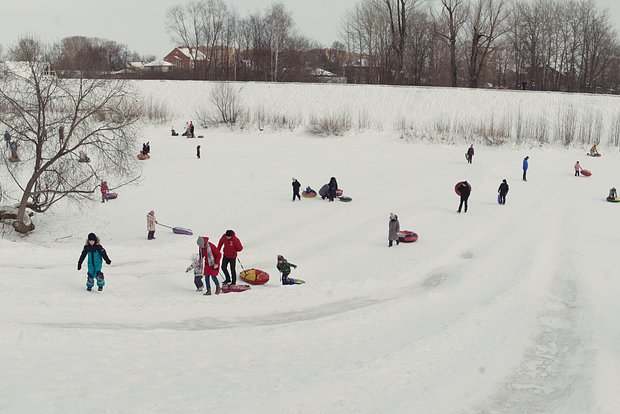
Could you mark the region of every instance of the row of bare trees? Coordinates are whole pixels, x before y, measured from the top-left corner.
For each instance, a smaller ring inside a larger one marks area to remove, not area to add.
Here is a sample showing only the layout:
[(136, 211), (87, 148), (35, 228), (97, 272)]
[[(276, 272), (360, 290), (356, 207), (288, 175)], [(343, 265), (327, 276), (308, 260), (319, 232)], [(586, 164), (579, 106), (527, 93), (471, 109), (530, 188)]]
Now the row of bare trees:
[(343, 17), (340, 34), (348, 55), (360, 57), (357, 68), (350, 68), (356, 82), (478, 87), (489, 84), (499, 87), (575, 91), (617, 91), (620, 84), (620, 41), (609, 20), (607, 11), (600, 10), (592, 0), (441, 0), (432, 4), (422, 0), (361, 0)]

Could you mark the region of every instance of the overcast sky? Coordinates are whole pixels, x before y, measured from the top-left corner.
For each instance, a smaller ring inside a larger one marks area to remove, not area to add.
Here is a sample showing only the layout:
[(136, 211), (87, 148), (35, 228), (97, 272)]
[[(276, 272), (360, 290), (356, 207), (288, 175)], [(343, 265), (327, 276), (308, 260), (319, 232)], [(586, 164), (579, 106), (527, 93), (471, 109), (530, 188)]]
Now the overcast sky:
[[(1, 0), (0, 43), (5, 49), (16, 42), (19, 35), (32, 34), (46, 41), (57, 41), (67, 36), (76, 35), (104, 38), (126, 44), (132, 49), (143, 55), (152, 54), (160, 58), (173, 48), (173, 44), (165, 30), (164, 20), (167, 9), (173, 5), (187, 3), (182, 0)], [(292, 13), (299, 32), (327, 47), (339, 38), (337, 34), (340, 20), (346, 11), (359, 0), (280, 0)], [(274, 0), (227, 0), (227, 4), (237, 9), (241, 16), (259, 10), (264, 10)], [(597, 4), (610, 9), (611, 21), (620, 32), (620, 0), (597, 0)]]

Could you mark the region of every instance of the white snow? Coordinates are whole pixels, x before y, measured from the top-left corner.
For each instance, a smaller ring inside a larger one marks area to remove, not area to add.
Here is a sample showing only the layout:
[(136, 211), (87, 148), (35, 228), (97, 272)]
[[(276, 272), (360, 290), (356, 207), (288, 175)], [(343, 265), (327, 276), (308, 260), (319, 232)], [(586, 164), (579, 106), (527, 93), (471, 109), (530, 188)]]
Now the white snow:
[[(384, 132), (353, 133), (343, 138), (311, 138), (302, 131), (270, 132), (196, 129), (205, 139), (169, 137), (169, 126), (151, 126), (139, 140), (151, 142), (152, 158), (145, 162), (140, 185), (118, 189), (119, 198), (105, 204), (63, 205), (34, 218), (38, 230), (21, 240), (8, 232), (0, 242), (0, 413), (203, 413), (620, 413), (618, 290), (616, 264), (619, 206), (604, 201), (609, 187), (618, 186), (618, 149), (599, 147), (605, 156), (591, 160), (582, 148), (477, 145), (473, 165), (465, 163), (465, 145), (405, 142), (385, 126), (395, 120), (390, 108), (412, 106), (412, 114), (423, 107), (414, 96), (430, 95), (427, 114), (449, 101), (455, 118), (476, 116), (475, 100), (499, 114), (517, 99), (527, 111), (569, 103), (581, 112), (596, 107), (603, 114), (618, 112), (617, 100), (607, 97), (458, 90), (452, 98), (447, 90), (329, 85), (268, 85), (247, 84), (245, 97), (276, 111), (304, 114), (349, 103), (353, 111), (376, 107), (376, 122), (384, 122)], [(244, 245), (240, 263), (268, 271), (273, 280), (244, 293), (206, 297), (194, 291), (192, 272), (184, 273), (196, 248), (195, 236), (181, 236), (159, 226), (154, 241), (146, 241), (146, 213), (152, 209), (162, 224), (186, 227), (216, 242), (227, 229), (234, 229)], [(210, 84), (179, 82), (142, 82), (139, 88), (158, 97), (167, 96), (180, 126), (204, 100)], [(85, 291), (85, 271), (75, 269), (84, 240), (90, 231), (97, 232), (113, 263), (103, 268), (107, 284), (103, 293)], [(317, 190), (334, 175), (352, 203), (306, 199), (291, 203), (291, 177)], [(387, 248), (388, 213), (398, 213), (402, 228), (419, 233), (418, 242)], [(280, 286), (275, 261), (280, 253), (299, 266), (290, 276), (307, 280), (303, 286)], [(468, 213), (458, 214), (454, 184), (466, 178), (473, 186)], [(504, 207), (496, 203), (497, 188), (504, 177), (511, 187)], [(594, 175), (574, 178), (572, 167), (577, 160)], [(529, 182), (521, 182), (521, 160), (530, 155)], [(194, 157), (197, 144), (202, 145), (202, 160)]]

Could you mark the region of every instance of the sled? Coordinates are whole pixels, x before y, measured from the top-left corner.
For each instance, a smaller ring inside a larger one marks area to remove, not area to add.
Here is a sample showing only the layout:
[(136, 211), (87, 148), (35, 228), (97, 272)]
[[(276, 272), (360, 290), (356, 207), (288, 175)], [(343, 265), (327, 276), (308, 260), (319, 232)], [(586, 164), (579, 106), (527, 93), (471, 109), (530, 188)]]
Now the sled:
[(618, 203), (620, 202), (620, 198), (616, 197), (608, 197), (605, 199), (609, 202), (614, 203)]
[(204, 135), (198, 135), (195, 137), (200, 138), (204, 138)]
[(583, 169), (581, 171), (581, 175), (587, 177), (591, 176), (592, 175), (591, 171)]
[(118, 197), (118, 193), (111, 192), (113, 193), (108, 193), (104, 195), (104, 198), (108, 200), (115, 199)]
[[(460, 196), (461, 195), (459, 189), (458, 189), (460, 185), (464, 183), (464, 181), (461, 181), (456, 184), (454, 188), (456, 194)], [(469, 187), (470, 193), (472, 188), (471, 185), (472, 184), (467, 183), (467, 186)]]
[(311, 192), (307, 192), (303, 191), (302, 193), (302, 197), (307, 198), (315, 198), (317, 195), (317, 193), (313, 191)]
[(9, 156), (8, 161), (13, 163), (18, 162), (21, 160), (17, 157), (10, 157)]
[(150, 158), (151, 157), (147, 154), (138, 154), (137, 157), (139, 160), (145, 160)]
[(284, 285), (295, 285), (304, 284), (305, 282), (304, 280), (296, 278), (287, 278), (287, 283), (283, 284)]
[(398, 237), (399, 235), (399, 242), (404, 243), (412, 243), (418, 240), (418, 237), (417, 233), (411, 232), (413, 231), (404, 230), (400, 232), (399, 231)]
[(246, 269), (240, 272), (239, 277), (244, 281), (252, 285), (261, 285), (267, 283), (269, 280), (269, 274), (259, 269), (250, 268), (252, 269)]
[(603, 156), (599, 153), (591, 154), (593, 153), (587, 153), (587, 156), (596, 157), (600, 157)]
[(190, 229), (179, 227), (173, 227), (172, 229), (173, 233), (177, 234), (186, 235), (193, 235), (193, 233)]
[(251, 289), (252, 288), (248, 285), (239, 285), (223, 284), (221, 288), (221, 292), (224, 293), (228, 293), (243, 292)]
[(343, 196), (339, 197), (339, 200), (343, 202), (348, 202), (352, 201), (352, 198), (350, 197)]

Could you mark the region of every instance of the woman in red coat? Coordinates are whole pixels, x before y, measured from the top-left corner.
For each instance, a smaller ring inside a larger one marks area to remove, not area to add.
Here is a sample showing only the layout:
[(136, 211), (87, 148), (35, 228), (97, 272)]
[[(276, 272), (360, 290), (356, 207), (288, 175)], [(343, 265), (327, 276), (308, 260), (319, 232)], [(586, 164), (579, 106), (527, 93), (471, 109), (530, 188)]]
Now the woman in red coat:
[(101, 185), (102, 203), (106, 202), (108, 199), (109, 188), (108, 187), (107, 181), (102, 181)]
[(210, 277), (212, 279), (216, 287), (215, 295), (218, 295), (221, 290), (218, 278), (219, 268), (221, 258), (221, 254), (214, 244), (210, 242), (208, 236), (198, 237), (197, 243), (200, 248), (201, 254), (204, 259), (203, 273), (205, 277), (205, 283), (207, 287), (207, 292), (203, 295), (211, 295)]
[[(240, 241), (236, 236), (233, 230), (227, 230), (225, 234), (220, 239), (217, 247), (220, 251), (223, 245), (223, 253), (222, 268), (225, 278), (224, 284), (229, 284), (236, 285), (236, 260), (238, 252), (242, 251), (243, 247)], [(227, 269), (229, 265), (232, 276), (232, 281)]]

